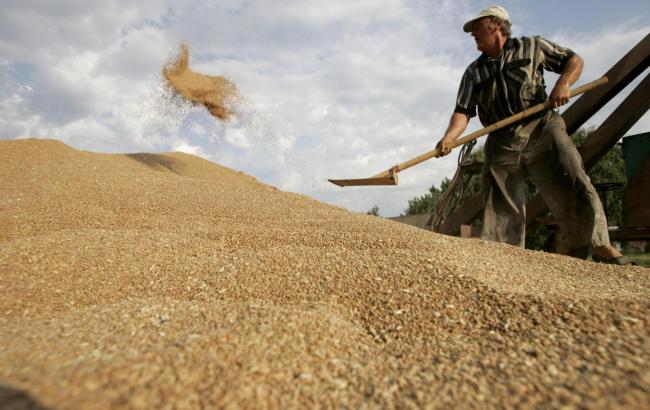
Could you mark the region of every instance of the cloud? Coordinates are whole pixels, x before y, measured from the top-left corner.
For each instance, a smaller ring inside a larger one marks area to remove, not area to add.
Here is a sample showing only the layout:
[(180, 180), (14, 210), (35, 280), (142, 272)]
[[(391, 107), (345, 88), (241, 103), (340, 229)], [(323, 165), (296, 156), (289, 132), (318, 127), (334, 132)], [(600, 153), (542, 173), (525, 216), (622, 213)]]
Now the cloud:
[(115, 44), (101, 56), (93, 70), (94, 74), (110, 77), (117, 81), (123, 81), (132, 84), (149, 79), (153, 73), (158, 73), (161, 69), (160, 61), (165, 61), (169, 54), (169, 43), (164, 32), (160, 28), (153, 26), (143, 26), (130, 30), (122, 36), (121, 40)]
[[(552, 39), (562, 44), (570, 44), (575, 51), (582, 56), (585, 61), (585, 65), (579, 85), (596, 79), (603, 75), (617, 62), (625, 55), (650, 32), (650, 26), (640, 27), (634, 23), (604, 28), (594, 36), (585, 36), (581, 34), (574, 34), (560, 33)], [(587, 122), (586, 126), (598, 127), (611, 113), (650, 72), (647, 68), (641, 75), (616, 96)], [(630, 130), (626, 135), (650, 131), (650, 114), (646, 113)]]
[(114, 0), (105, 0), (98, 4), (77, 0), (67, 0), (51, 2), (44, 2), (36, 0), (3, 0), (3, 11), (0, 15), (0, 55), (7, 59), (15, 61), (29, 61), (43, 66), (47, 63), (92, 51), (100, 52), (110, 47), (129, 30), (145, 24), (160, 24), (160, 20), (167, 14), (167, 6), (157, 1), (144, 0), (137, 2), (130, 2)]
[(84, 118), (79, 120), (68, 123), (61, 127), (51, 129), (49, 132), (51, 136), (77, 148), (103, 152), (114, 152), (119, 150), (120, 146), (116, 146), (114, 142), (115, 138), (114, 130), (107, 125), (91, 118)]
[[(405, 210), (408, 199), (424, 194), (430, 186), (453, 174), (456, 163), (454, 156), (432, 160), (402, 172), (398, 187), (340, 188), (326, 182), (328, 178), (368, 177), (433, 148), (446, 126), (454, 104), (458, 83), (466, 65), (478, 55), (470, 38), (458, 28), (467, 17), (476, 13), (476, 2), (447, 0), (317, 1), (260, 0), (101, 2), (101, 7), (82, 1), (42, 2), (5, 0), (0, 20), (0, 139), (30, 136), (58, 138), (78, 148), (114, 152), (163, 152), (177, 150), (198, 155), (255, 176), (263, 182), (363, 213), (378, 204), (382, 216), (394, 216)], [(206, 74), (226, 76), (235, 82), (245, 99), (234, 104), (236, 119), (228, 123), (217, 122), (201, 108), (182, 101), (163, 85), (160, 70), (182, 41), (189, 43), (192, 69)], [(600, 75), (649, 30), (641, 23), (634, 27), (604, 25), (601, 33), (586, 38), (564, 29), (552, 38), (577, 50), (586, 59), (585, 82)], [(468, 132), (481, 127), (475, 119)]]
[(172, 150), (174, 151), (181, 152), (205, 158), (209, 158), (209, 155), (202, 147), (193, 145), (187, 141), (182, 139), (175, 142), (177, 143), (172, 144)]

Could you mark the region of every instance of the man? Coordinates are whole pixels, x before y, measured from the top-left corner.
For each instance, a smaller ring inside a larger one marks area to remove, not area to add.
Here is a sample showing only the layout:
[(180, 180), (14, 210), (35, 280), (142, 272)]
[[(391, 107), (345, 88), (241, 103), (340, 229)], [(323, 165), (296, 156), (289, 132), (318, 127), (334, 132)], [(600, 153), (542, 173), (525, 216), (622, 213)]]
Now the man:
[[(525, 181), (527, 175), (531, 178), (551, 211), (560, 221), (560, 252), (586, 258), (591, 247), (596, 257), (611, 263), (630, 264), (629, 260), (625, 258), (610, 244), (606, 220), (600, 200), (584, 169), (580, 155), (567, 134), (562, 117), (553, 110), (548, 110), (488, 135), (484, 149), (486, 156), (482, 180), (485, 206), (482, 239), (502, 242), (523, 247), (525, 239)], [(437, 145), (441, 157), (452, 152), (449, 144), (461, 135), (478, 108), (479, 120), (486, 126), (547, 100), (543, 74), (544, 69), (561, 74), (548, 97), (554, 109), (569, 102), (571, 84), (578, 80), (583, 68), (583, 60), (572, 51), (537, 36), (516, 38), (510, 36), (510, 16), (503, 7), (492, 5), (464, 24), (463, 29), (474, 37), (477, 48), (483, 54), (469, 65), (462, 78), (455, 109), (446, 132)]]

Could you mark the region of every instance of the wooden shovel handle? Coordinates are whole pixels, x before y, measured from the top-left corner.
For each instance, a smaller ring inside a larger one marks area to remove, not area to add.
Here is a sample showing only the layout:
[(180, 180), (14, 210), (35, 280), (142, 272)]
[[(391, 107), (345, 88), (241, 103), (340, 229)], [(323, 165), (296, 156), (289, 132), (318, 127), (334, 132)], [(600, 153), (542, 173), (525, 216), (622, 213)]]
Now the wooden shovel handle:
[[(480, 137), (519, 121), (547, 109), (551, 108), (551, 102), (547, 100), (546, 102), (538, 104), (530, 108), (499, 121), (456, 140), (451, 143), (452, 148), (465, 144)], [(438, 150), (434, 149), (397, 165), (390, 169), (374, 176), (378, 178), (387, 177), (391, 175), (404, 170), (438, 155)], [(605, 83), (609, 80), (604, 76), (596, 80), (574, 89), (569, 93), (571, 97), (581, 94)]]

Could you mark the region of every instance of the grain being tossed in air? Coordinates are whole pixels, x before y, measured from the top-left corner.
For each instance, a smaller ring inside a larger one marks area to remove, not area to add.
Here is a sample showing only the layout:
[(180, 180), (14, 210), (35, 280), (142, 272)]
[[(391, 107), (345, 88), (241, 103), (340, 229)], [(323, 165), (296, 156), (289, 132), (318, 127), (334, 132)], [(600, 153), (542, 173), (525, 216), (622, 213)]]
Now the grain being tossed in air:
[(163, 70), (163, 76), (172, 90), (180, 95), (185, 99), (197, 105), (203, 105), (216, 119), (228, 121), (231, 118), (232, 112), (228, 107), (231, 102), (239, 97), (236, 85), (233, 82), (222, 76), (214, 76), (198, 73), (189, 68), (189, 62), (190, 58), (188, 45), (182, 44), (178, 55), (168, 61)]

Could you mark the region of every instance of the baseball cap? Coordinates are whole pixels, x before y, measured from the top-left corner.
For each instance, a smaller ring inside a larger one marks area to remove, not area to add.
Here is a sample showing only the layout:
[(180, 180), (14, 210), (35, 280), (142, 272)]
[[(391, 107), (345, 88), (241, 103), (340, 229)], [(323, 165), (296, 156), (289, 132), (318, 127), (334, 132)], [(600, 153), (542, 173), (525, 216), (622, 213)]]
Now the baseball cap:
[(483, 10), (477, 15), (468, 21), (463, 25), (463, 30), (468, 33), (472, 31), (472, 26), (473, 22), (479, 19), (490, 16), (499, 18), (506, 21), (510, 21), (510, 17), (508, 12), (501, 6), (493, 5)]

